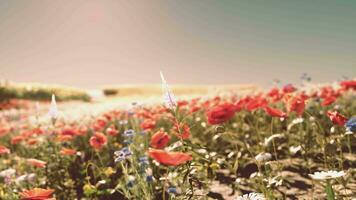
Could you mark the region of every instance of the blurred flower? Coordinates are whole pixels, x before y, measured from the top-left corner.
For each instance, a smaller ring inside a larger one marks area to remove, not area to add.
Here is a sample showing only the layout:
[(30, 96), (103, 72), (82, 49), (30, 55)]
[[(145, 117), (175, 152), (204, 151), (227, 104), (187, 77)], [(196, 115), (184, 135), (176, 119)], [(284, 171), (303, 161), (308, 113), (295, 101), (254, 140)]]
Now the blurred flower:
[(154, 129), (156, 125), (156, 121), (155, 121), (151, 119), (146, 119), (140, 124), (142, 125), (140, 125), (143, 130), (149, 130)]
[(10, 168), (2, 171), (0, 171), (0, 177), (10, 177), (15, 175), (16, 171), (15, 169)]
[(26, 138), (24, 136), (18, 135), (19, 136), (15, 136), (11, 138), (11, 142), (9, 142), (13, 145), (17, 144), (24, 140)]
[(103, 129), (107, 124), (108, 123), (106, 118), (102, 116), (102, 117), (97, 118), (93, 124), (93, 126), (92, 124), (94, 130), (97, 131), (102, 131)]
[(289, 84), (285, 85), (282, 89), (282, 91), (285, 93), (291, 93), (297, 90), (297, 88), (295, 88), (292, 84)]
[(33, 189), (29, 190), (25, 190), (19, 194), (21, 195), (20, 196), (21, 200), (55, 200), (55, 198), (51, 198), (52, 194), (55, 191), (51, 189), (47, 189), (35, 188)]
[(331, 171), (326, 171), (316, 172), (313, 174), (309, 174), (309, 176), (313, 179), (318, 180), (322, 180), (333, 179), (341, 177), (345, 175), (345, 172), (343, 171), (337, 171), (329, 170)]
[(238, 197), (237, 198), (236, 200), (263, 200), (267, 199), (262, 195), (264, 194), (258, 193), (248, 193), (250, 194), (246, 194)]
[(53, 124), (54, 124), (57, 119), (59, 114), (58, 115), (58, 111), (56, 101), (55, 96), (56, 95), (52, 94), (52, 98), (50, 108), (48, 113), (51, 119)]
[(92, 147), (96, 150), (100, 150), (103, 146), (107, 144), (107, 138), (103, 133), (99, 132), (95, 132), (93, 136), (90, 138), (89, 142)]
[(348, 89), (356, 90), (356, 80), (350, 80), (346, 81), (343, 81), (339, 84), (346, 90), (350, 90)]
[(286, 118), (287, 116), (287, 114), (282, 111), (275, 108), (272, 108), (268, 106), (267, 105), (264, 109), (266, 113), (272, 117)]
[(115, 172), (112, 167), (107, 167), (105, 171), (104, 172), (106, 176), (109, 176), (115, 173)]
[(169, 142), (171, 137), (165, 132), (163, 130), (159, 130), (159, 131), (152, 135), (150, 143), (151, 146), (157, 149), (161, 149), (165, 147)]
[(336, 125), (344, 126), (348, 119), (342, 115), (340, 114), (336, 111), (328, 111), (327, 114), (330, 120)]
[(27, 159), (27, 163), (31, 165), (36, 167), (43, 168), (45, 167), (47, 163), (44, 161), (36, 159)]
[(249, 111), (251, 112), (259, 108), (263, 108), (263, 107), (267, 106), (268, 102), (266, 98), (259, 96), (257, 96), (251, 99), (246, 99), (247, 102), (246, 103), (245, 108)]
[(176, 106), (176, 102), (175, 98), (168, 85), (164, 77), (162, 72), (160, 72), (161, 79), (162, 83), (163, 96), (165, 103), (167, 107), (172, 108)]
[(182, 191), (178, 188), (174, 187), (169, 187), (167, 190), (168, 193), (175, 194), (180, 194), (181, 192)]
[(136, 132), (132, 129), (127, 129), (129, 130), (125, 130), (123, 134), (124, 137), (129, 137), (130, 138), (134, 137), (135, 133)]
[(183, 164), (187, 162), (188, 161), (192, 160), (192, 158), (190, 154), (181, 152), (167, 152), (162, 150), (154, 149), (150, 149), (148, 153), (150, 157), (154, 159), (160, 163), (166, 165), (171, 166), (175, 166)]
[(141, 156), (143, 157), (139, 157), (139, 164), (145, 166), (149, 165), (148, 157), (146, 156)]
[(327, 96), (329, 97), (324, 98), (323, 103), (322, 101), (321, 106), (326, 106), (330, 105), (336, 101), (336, 97), (332, 96)]
[(132, 155), (132, 153), (129, 149), (128, 147), (125, 147), (123, 148), (119, 151), (115, 151), (114, 153), (116, 157), (114, 161), (116, 162), (120, 162), (124, 160), (128, 157)]
[(111, 136), (116, 136), (119, 132), (120, 131), (116, 130), (115, 125), (113, 125), (109, 126), (106, 130), (106, 133)]
[(354, 117), (350, 118), (345, 124), (345, 128), (349, 131), (354, 132), (356, 132), (356, 117)]
[(270, 160), (272, 157), (273, 156), (269, 153), (259, 153), (256, 157), (255, 155), (255, 159), (260, 162), (262, 162)]
[(36, 174), (32, 173), (28, 174), (25, 174), (20, 176), (15, 179), (16, 184), (20, 184), (20, 183), (25, 181), (29, 182), (33, 182), (36, 176)]
[(66, 148), (62, 148), (60, 151), (61, 154), (64, 155), (72, 155), (76, 154), (77, 151), (73, 149)]
[(0, 155), (3, 154), (9, 154), (10, 153), (10, 149), (7, 148), (7, 147), (0, 145)]
[(229, 103), (225, 103), (220, 105), (219, 105), (212, 108), (207, 112), (207, 115), (208, 123), (212, 125), (220, 124), (226, 122), (232, 118), (234, 118), (233, 117), (235, 113), (235, 106)]
[(305, 107), (305, 100), (303, 98), (299, 97), (294, 97), (290, 102), (288, 109), (289, 112), (296, 112), (297, 116), (299, 116), (299, 117), (303, 114)]

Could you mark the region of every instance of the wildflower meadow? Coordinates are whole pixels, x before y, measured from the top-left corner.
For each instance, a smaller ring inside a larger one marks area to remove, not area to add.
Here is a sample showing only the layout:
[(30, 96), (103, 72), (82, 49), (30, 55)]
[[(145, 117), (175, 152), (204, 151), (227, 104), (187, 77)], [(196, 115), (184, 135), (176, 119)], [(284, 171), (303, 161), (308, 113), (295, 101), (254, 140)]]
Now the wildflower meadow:
[[(356, 198), (356, 117), (356, 80), (346, 80), (328, 84), (311, 84), (304, 77), (302, 85), (296, 86), (289, 84), (244, 94), (234, 91), (190, 98), (182, 98), (175, 95), (161, 72), (162, 90), (162, 97), (157, 97), (157, 103), (146, 105), (136, 101), (123, 108), (111, 108), (95, 115), (83, 115), (77, 118), (69, 118), (61, 114), (60, 103), (56, 101), (56, 92), (46, 102), (26, 101), (26, 107), (21, 100), (12, 99), (0, 112), (0, 200), (56, 200), (76, 199), (131, 200), (216, 199), (251, 200), (274, 199), (347, 199), (351, 200)], [(41, 105), (47, 105), (44, 112), (40, 112)]]

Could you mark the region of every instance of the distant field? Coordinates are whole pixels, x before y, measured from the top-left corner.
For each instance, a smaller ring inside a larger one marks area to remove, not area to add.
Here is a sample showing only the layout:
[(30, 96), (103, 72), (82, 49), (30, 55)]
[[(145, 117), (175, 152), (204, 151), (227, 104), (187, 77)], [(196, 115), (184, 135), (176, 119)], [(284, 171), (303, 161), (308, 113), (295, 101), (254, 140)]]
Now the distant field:
[(90, 97), (86, 91), (82, 89), (75, 88), (58, 85), (49, 85), (37, 83), (20, 83), (5, 81), (0, 81), (0, 101), (5, 101), (9, 99), (15, 99), (38, 100), (50, 100), (53, 93), (56, 95), (58, 101), (78, 100), (85, 101), (89, 101)]
[[(250, 85), (172, 85), (171, 89), (174, 94), (178, 96), (193, 95), (206, 95), (220, 93), (228, 92), (239, 93), (247, 93), (256, 91), (261, 89), (255, 85)], [(162, 95), (162, 90), (161, 85), (119, 85), (115, 86), (107, 86), (103, 88), (104, 94), (108, 96), (112, 95), (113, 96), (130, 96), (134, 95), (143, 96), (149, 96)]]

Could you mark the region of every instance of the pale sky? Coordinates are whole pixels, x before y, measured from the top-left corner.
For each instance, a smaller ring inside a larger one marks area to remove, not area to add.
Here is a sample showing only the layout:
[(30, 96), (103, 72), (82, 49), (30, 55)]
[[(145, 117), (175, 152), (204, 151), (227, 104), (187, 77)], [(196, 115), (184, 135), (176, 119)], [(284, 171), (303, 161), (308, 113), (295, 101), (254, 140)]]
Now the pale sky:
[(154, 84), (160, 82), (159, 71), (162, 70), (170, 84), (232, 84), (255, 83), (262, 85), (270, 84), (272, 79), (279, 78), (285, 83), (297, 83), (302, 72), (308, 72), (317, 83), (335, 80), (345, 75), (351, 78), (356, 77), (356, 1), (344, 0), (297, 0), (246, 1), (230, 0), (204, 0), (186, 1), (158, 0), (146, 1), (124, 0), (49, 0), (0, 0), (0, 79), (24, 82), (38, 82), (90, 88), (110, 84)]

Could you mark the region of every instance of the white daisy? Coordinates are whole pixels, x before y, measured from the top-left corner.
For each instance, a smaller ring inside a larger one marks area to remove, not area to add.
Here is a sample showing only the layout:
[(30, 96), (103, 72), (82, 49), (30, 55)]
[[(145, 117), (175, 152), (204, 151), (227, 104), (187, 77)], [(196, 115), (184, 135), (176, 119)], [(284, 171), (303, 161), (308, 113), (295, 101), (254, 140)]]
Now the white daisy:
[(345, 175), (345, 172), (343, 171), (339, 171), (329, 170), (331, 171), (326, 171), (316, 172), (313, 174), (309, 174), (309, 176), (313, 179), (318, 180), (322, 180), (333, 179), (341, 177)]
[(250, 193), (248, 194), (247, 194), (237, 197), (236, 200), (263, 200), (267, 199), (262, 195), (264, 194), (258, 193)]

